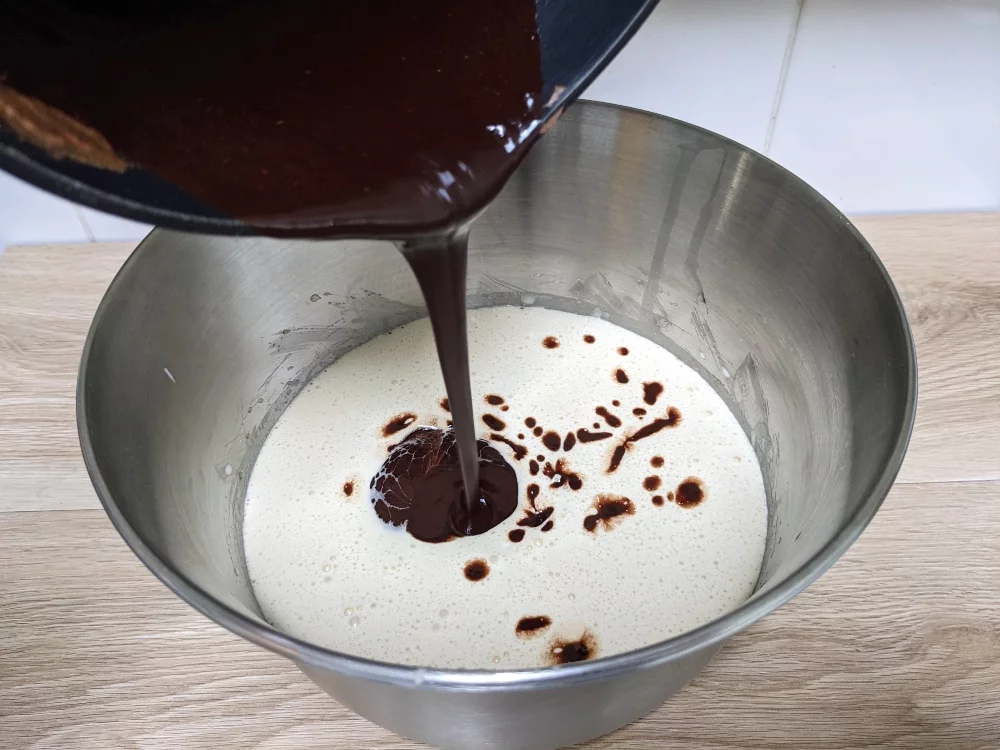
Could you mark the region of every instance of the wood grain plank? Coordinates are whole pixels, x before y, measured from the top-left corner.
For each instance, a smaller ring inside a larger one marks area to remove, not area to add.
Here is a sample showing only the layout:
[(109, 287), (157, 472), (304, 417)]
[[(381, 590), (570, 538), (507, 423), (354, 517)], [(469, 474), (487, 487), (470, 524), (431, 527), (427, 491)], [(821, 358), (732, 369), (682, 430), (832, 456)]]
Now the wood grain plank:
[[(921, 391), (916, 430), (900, 478), (902, 482), (1000, 479), (1000, 459), (995, 448), (1000, 430), (1000, 357), (994, 356), (1000, 344), (1000, 214), (957, 214), (860, 217), (856, 221), (885, 262), (899, 289), (913, 326), (921, 369)], [(73, 398), (79, 354), (91, 316), (110, 280), (132, 248), (132, 243), (9, 247), (0, 258), (0, 510), (37, 510), (99, 507), (82, 469), (74, 427)]]
[(913, 438), (900, 477), (901, 481), (930, 481), (1000, 479), (1000, 349), (1000, 213), (858, 217), (855, 222), (883, 260), (902, 297), (916, 342), (920, 382), (918, 410)]
[(100, 507), (83, 467), (75, 425), (75, 384), (80, 355), (93, 314), (106, 288), (136, 243), (106, 243), (83, 245), (56, 245), (7, 248), (0, 258), (0, 510), (20, 510)]
[[(1000, 535), (990, 532), (1000, 528), (1000, 482), (897, 485), (867, 532), (839, 563), (804, 594), (732, 641), (698, 679), (651, 716), (591, 745), (595, 748), (707, 748), (872, 749), (929, 748), (996, 749), (1000, 744)], [(150, 750), (185, 748), (397, 748), (419, 748), (357, 717), (317, 690), (290, 664), (227, 633), (187, 607), (144, 570), (99, 511), (0, 513), (0, 746), (18, 748), (140, 748)]]

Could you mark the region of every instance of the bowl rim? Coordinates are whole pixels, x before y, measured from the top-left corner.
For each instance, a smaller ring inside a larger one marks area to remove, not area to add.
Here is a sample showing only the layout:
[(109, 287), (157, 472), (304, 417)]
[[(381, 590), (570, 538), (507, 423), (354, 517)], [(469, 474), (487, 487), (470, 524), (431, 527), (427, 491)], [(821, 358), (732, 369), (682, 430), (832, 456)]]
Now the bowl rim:
[(809, 184), (764, 155), (729, 138), (681, 120), (625, 106), (580, 100), (573, 108), (584, 110), (607, 109), (671, 123), (741, 150), (788, 175), (795, 186), (838, 223), (842, 224), (869, 258), (889, 292), (905, 344), (906, 389), (902, 423), (885, 467), (870, 485), (865, 499), (820, 550), (767, 592), (753, 597), (729, 612), (690, 631), (638, 649), (575, 664), (512, 670), (467, 670), (409, 666), (373, 660), (338, 652), (285, 634), (253, 616), (248, 616), (221, 602), (172, 567), (146, 542), (121, 512), (102, 475), (86, 423), (87, 403), (85, 383), (95, 336), (115, 294), (142, 255), (150, 235), (168, 230), (156, 229), (137, 246), (112, 280), (96, 311), (82, 351), (76, 390), (77, 429), (84, 461), (97, 495), (115, 528), (142, 563), (176, 595), (217, 624), (259, 646), (288, 658), (300, 666), (335, 672), (345, 676), (402, 686), (473, 692), (480, 691), (540, 689), (610, 678), (637, 670), (652, 668), (721, 643), (760, 619), (803, 591), (842, 556), (867, 526), (884, 501), (899, 472), (913, 430), (917, 397), (917, 360), (912, 334), (899, 294), (880, 258), (850, 220)]

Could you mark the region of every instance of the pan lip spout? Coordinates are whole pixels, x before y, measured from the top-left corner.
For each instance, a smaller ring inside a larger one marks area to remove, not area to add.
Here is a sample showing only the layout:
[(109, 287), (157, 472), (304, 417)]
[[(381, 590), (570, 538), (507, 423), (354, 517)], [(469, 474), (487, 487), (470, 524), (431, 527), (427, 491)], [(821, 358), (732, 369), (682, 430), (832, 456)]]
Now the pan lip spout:
[[(95, 489), (111, 521), (133, 552), (166, 586), (195, 609), (232, 632), (264, 648), (287, 657), (302, 666), (375, 682), (440, 691), (488, 692), (550, 689), (578, 683), (609, 679), (627, 673), (653, 668), (717, 646), (777, 608), (807, 587), (836, 562), (865, 529), (885, 499), (899, 472), (913, 429), (917, 399), (917, 362), (912, 334), (897, 290), (874, 250), (848, 219), (809, 185), (783, 170), (792, 184), (814, 207), (845, 229), (874, 265), (874, 276), (887, 288), (893, 309), (892, 330), (903, 344), (896, 367), (903, 386), (898, 428), (885, 463), (864, 492), (863, 499), (820, 550), (780, 582), (756, 594), (735, 609), (695, 629), (641, 649), (588, 661), (554, 667), (504, 671), (438, 669), (406, 666), (370, 660), (336, 652), (284, 634), (268, 624), (222, 603), (174, 568), (148, 542), (127, 519), (104, 478), (88, 420), (88, 370), (96, 338), (112, 305), (150, 245), (148, 240), (141, 243), (116, 275), (96, 312), (82, 352), (76, 392), (77, 427), (84, 461)], [(606, 110), (616, 113), (639, 111), (613, 105), (582, 102), (574, 107), (586, 113)], [(769, 163), (774, 163), (750, 149), (703, 130), (682, 124)], [(678, 124), (677, 120), (647, 113), (641, 113), (652, 120)]]

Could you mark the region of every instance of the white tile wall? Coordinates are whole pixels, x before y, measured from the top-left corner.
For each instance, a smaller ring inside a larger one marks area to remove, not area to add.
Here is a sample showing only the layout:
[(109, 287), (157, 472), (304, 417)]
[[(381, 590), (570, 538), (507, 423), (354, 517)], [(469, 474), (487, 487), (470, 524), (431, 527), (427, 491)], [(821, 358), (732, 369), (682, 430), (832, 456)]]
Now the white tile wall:
[(1000, 0), (806, 0), (789, 65), (769, 155), (802, 177), (847, 212), (867, 212), (1000, 209)]
[(773, 104), (781, 80), (782, 63), (797, 11), (797, 0), (662, 0), (653, 13), (622, 52), (587, 90), (583, 97), (640, 108), (692, 122), (757, 149), (763, 151)]
[(82, 219), (95, 241), (114, 241), (137, 240), (142, 238), (151, 231), (152, 226), (113, 215), (90, 208), (81, 208)]
[[(667, 114), (714, 130), (763, 151), (794, 170), (848, 212), (1000, 209), (1000, 0), (661, 0), (659, 7), (618, 58), (590, 87), (584, 96)], [(149, 227), (67, 204), (0, 172), (0, 249), (6, 243), (139, 239)]]
[(8, 244), (16, 244), (42, 242), (86, 242), (89, 238), (80, 221), (77, 207), (71, 203), (51, 195), (0, 170), (0, 248)]

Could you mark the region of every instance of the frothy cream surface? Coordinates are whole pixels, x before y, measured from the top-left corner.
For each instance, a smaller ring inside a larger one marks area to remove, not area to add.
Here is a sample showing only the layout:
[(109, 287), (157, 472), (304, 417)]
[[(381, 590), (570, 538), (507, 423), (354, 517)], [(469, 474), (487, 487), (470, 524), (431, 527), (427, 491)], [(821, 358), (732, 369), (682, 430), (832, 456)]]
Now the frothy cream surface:
[[(498, 307), (468, 311), (472, 385), (479, 413), (502, 421), (502, 431), (478, 422), (482, 439), (497, 434), (528, 450), (519, 461), (511, 445), (490, 440), (517, 471), (521, 507), (510, 518), (485, 534), (430, 545), (380, 521), (372, 507), (369, 485), (391, 446), (420, 424), (445, 428), (449, 415), (429, 322), (425, 319), (401, 327), (346, 354), (309, 383), (285, 411), (264, 442), (248, 483), (244, 528), (245, 553), (255, 595), (268, 621), (283, 631), (332, 649), (381, 661), (440, 668), (497, 669), (538, 667), (558, 662), (571, 652), (593, 659), (649, 645), (711, 621), (747, 599), (758, 576), (766, 537), (766, 498), (759, 466), (746, 436), (719, 396), (696, 372), (648, 340), (600, 319), (537, 308)], [(518, 526), (527, 517), (529, 485), (537, 485), (536, 508), (551, 508), (551, 528)], [(680, 422), (635, 441), (628, 440), (674, 407)], [(611, 436), (566, 447), (565, 435), (582, 430)], [(617, 469), (609, 473), (617, 447), (626, 445)], [(604, 520), (609, 508), (632, 510)], [(389, 424), (406, 426), (386, 437)]]

